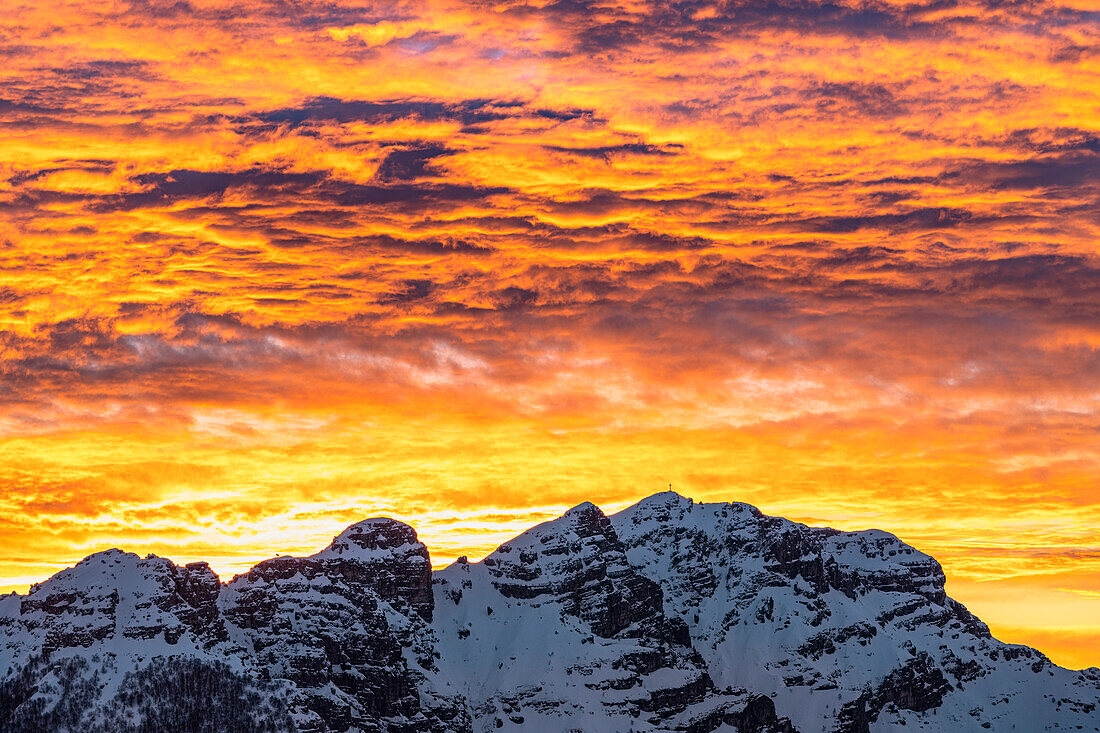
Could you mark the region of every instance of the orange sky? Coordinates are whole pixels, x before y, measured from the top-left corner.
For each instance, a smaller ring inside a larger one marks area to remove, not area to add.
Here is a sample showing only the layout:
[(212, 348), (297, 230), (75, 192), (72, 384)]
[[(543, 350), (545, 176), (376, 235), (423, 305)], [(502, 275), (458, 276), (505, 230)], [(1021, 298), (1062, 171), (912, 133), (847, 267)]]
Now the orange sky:
[(614, 510), (667, 486), (700, 500), (745, 500), (770, 513), (846, 529), (883, 527), (944, 562), (952, 592), (1007, 640), (1035, 645), (1065, 666), (1100, 665), (1100, 4), (1096, 0), (858, 3), (782, 0), (665, 3), (295, 0), (20, 1), (6, 7), (0, 34), (0, 589), (18, 589), (106, 546), (211, 562), (226, 576), (275, 553), (314, 551), (353, 520), (384, 512), (415, 524), (437, 563), (481, 555), (514, 533), (585, 499)]

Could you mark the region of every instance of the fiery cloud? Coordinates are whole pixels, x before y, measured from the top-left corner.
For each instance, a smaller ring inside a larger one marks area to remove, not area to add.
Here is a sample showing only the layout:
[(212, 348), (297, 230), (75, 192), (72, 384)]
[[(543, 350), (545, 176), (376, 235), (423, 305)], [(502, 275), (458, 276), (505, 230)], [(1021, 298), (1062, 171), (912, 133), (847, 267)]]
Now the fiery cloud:
[(883, 527), (944, 560), (951, 590), (1009, 640), (1035, 644), (1065, 665), (1100, 664), (1100, 252), (1100, 14), (1091, 0), (879, 2), (370, 2), (354, 0), (76, 0), (16, 4), (0, 28), (0, 470), (0, 583), (18, 589), (91, 551), (113, 545), (185, 559), (210, 558), (227, 574), (273, 553), (313, 549), (352, 520), (384, 512), (415, 523), (438, 561), (483, 553), (514, 532), (587, 498), (613, 510), (669, 484), (696, 499), (749, 501), (770, 512), (846, 528)]

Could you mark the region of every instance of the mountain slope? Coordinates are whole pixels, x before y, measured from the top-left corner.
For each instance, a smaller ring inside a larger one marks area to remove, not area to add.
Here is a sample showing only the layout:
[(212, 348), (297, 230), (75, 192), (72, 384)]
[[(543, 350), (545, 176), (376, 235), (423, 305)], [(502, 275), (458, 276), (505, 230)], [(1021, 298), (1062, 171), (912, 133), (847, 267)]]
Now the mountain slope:
[(268, 559), (223, 585), (203, 562), (179, 567), (165, 559), (113, 550), (97, 553), (20, 595), (0, 596), (0, 729), (7, 731), (368, 731), (466, 733), (503, 730), (859, 733), (886, 730), (967, 731), (1100, 730), (1100, 669), (1075, 672), (1058, 668), (1033, 649), (996, 642), (981, 622), (946, 595), (939, 563), (881, 531), (841, 533), (766, 516), (744, 504), (700, 504), (666, 491), (609, 518), (589, 503), (526, 531), (477, 563), (459, 561), (433, 574), (427, 550), (409, 526), (382, 517), (353, 524), (316, 555)]
[[(717, 692), (682, 620), (664, 615), (662, 589), (628, 564), (624, 549), (607, 517), (593, 504), (581, 504), (558, 519), (533, 528), (499, 548), (480, 563), (459, 562), (437, 573), (436, 583), (438, 647), (442, 671), (461, 688), (478, 722), (492, 721), (494, 728), (602, 731), (694, 730), (702, 732), (732, 726), (755, 699), (745, 691)], [(754, 702), (765, 707), (754, 730), (785, 730), (785, 726), (774, 717), (769, 699)]]
[(745, 504), (699, 504), (668, 491), (648, 498), (611, 518), (633, 566), (662, 585), (671, 611), (689, 623), (693, 641), (717, 684), (741, 686), (773, 696), (779, 714), (789, 716), (800, 730), (868, 731), (893, 729), (950, 731), (1017, 730), (1096, 730), (1100, 719), (1100, 670), (1075, 672), (1059, 668), (1035, 650), (994, 640), (985, 625), (944, 592), (944, 575), (937, 561), (879, 530), (848, 533), (810, 527), (765, 515)]

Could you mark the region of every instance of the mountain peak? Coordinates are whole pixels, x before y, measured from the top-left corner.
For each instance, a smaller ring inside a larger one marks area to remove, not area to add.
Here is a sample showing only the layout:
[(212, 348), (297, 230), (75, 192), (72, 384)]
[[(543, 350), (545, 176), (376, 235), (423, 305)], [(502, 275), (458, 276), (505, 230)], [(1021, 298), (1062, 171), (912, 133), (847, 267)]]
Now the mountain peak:
[[(130, 552), (117, 548), (111, 548), (95, 552), (83, 558), (76, 563), (75, 567), (90, 567), (104, 565), (117, 565), (141, 561), (141, 557), (136, 553)], [(157, 557), (151, 554), (148, 559)]]
[(138, 554), (115, 548), (111, 548), (90, 554), (70, 567), (62, 570), (46, 580), (31, 586), (30, 595), (46, 592), (55, 593), (62, 589), (97, 587), (129, 589), (152, 582), (175, 567), (170, 560), (151, 554), (143, 559)]
[(690, 506), (694, 504), (694, 500), (688, 497), (686, 497), (671, 489), (668, 489), (651, 495), (638, 502), (639, 505), (683, 506)]
[(352, 524), (335, 537), (327, 548), (311, 556), (314, 559), (337, 559), (370, 561), (392, 557), (404, 557), (415, 555), (428, 559), (428, 551), (424, 544), (420, 542), (414, 529), (405, 523), (386, 517), (374, 517)]
[(609, 519), (599, 507), (591, 502), (582, 502), (566, 511), (560, 516), (532, 527), (502, 545), (488, 557), (497, 558), (514, 550), (519, 550), (529, 547), (543, 547), (549, 542), (559, 543), (574, 540), (607, 537), (614, 539), (615, 535)]
[(602, 510), (592, 502), (585, 501), (569, 509), (563, 513), (563, 516), (572, 516), (580, 514), (586, 514), (594, 511), (602, 514)]

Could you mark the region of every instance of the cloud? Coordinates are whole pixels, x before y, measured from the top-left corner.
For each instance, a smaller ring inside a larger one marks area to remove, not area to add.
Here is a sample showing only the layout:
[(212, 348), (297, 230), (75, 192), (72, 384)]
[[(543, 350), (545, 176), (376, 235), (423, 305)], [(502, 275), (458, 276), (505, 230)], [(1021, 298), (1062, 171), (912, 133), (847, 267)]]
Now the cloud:
[(642, 143), (621, 143), (623, 144), (588, 147), (547, 146), (548, 150), (579, 156), (600, 159), (608, 162), (613, 157), (621, 155), (664, 156), (672, 156), (676, 154), (676, 149), (683, 145), (675, 145), (668, 148)]
[(428, 145), (423, 147), (414, 147), (390, 151), (379, 165), (376, 176), (381, 182), (390, 182), (400, 180), (413, 180), (433, 173), (430, 165), (432, 160), (446, 155), (451, 151), (441, 146)]
[(1082, 188), (1092, 187), (1100, 181), (1100, 154), (1091, 149), (1097, 146), (1096, 140), (1086, 138), (1075, 143), (1091, 152), (1079, 152), (1009, 161), (987, 161), (964, 164), (945, 173), (945, 178), (967, 185), (995, 190), (1047, 189), (1061, 190), (1069, 193), (1080, 192)]
[(433, 100), (389, 100), (379, 101), (349, 100), (327, 97), (315, 97), (298, 106), (262, 112), (250, 117), (238, 117), (236, 122), (247, 127), (258, 121), (269, 129), (297, 129), (327, 125), (360, 123), (377, 125), (410, 119), (426, 122), (456, 122), (468, 129), (476, 129), (478, 125), (528, 116), (559, 121), (570, 121), (591, 115), (590, 111), (579, 109), (566, 110), (530, 109), (520, 100), (467, 99), (450, 102)]

